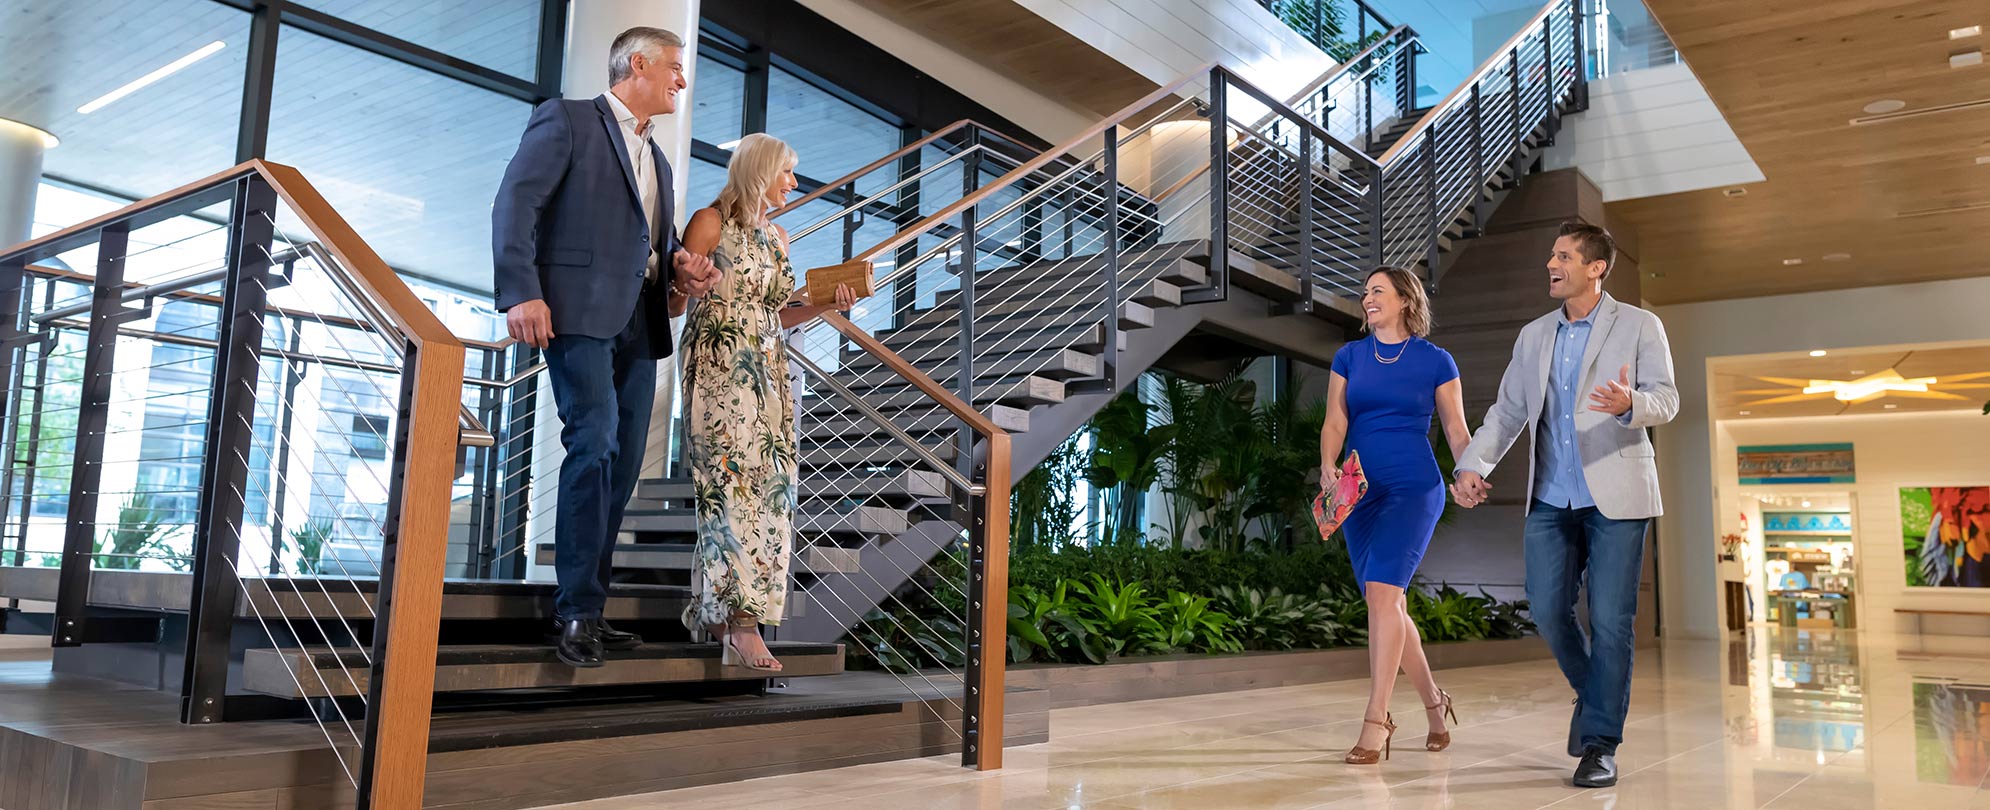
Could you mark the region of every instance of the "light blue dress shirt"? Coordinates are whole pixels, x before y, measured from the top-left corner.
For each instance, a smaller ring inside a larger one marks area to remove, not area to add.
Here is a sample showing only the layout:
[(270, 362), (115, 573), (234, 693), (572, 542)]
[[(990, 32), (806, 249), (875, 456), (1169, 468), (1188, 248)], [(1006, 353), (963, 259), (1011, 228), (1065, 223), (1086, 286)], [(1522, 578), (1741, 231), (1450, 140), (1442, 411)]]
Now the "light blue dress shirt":
[(1585, 392), (1580, 391), (1582, 364), (1599, 305), (1581, 320), (1569, 321), (1565, 310), (1557, 310), (1558, 324), (1549, 370), (1548, 390), (1538, 432), (1535, 498), (1552, 506), (1573, 509), (1591, 508), (1596, 505), (1585, 479), (1574, 417)]

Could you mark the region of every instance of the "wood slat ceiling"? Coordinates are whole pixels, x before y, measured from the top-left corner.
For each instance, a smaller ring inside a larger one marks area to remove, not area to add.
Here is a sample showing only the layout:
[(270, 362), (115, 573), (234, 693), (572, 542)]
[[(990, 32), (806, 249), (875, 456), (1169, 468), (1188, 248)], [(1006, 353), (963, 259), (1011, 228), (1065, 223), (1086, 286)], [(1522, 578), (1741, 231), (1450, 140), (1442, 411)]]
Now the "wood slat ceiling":
[[(1990, 106), (1862, 126), (1850, 125), (1873, 100), (1898, 99), (1914, 110), (1990, 98), (1990, 65), (1951, 69), (1950, 53), (1990, 46), (1990, 36), (1950, 41), (1950, 29), (1990, 23), (1990, 3), (1983, 0), (1646, 0), (1650, 8), (1767, 178), (1736, 198), (1715, 189), (1612, 203), (1609, 210), (1634, 224), (1644, 245), (1645, 294), (1652, 302), (1668, 304), (1971, 277), (1990, 272), (1990, 166), (1974, 162), (1990, 152)], [(1913, 217), (1902, 213), (1980, 204), (1977, 209)], [(1828, 254), (1850, 254), (1850, 260), (1823, 261)]]
[(1154, 90), (1158, 85), (1013, 0), (854, 0), (858, 4), (885, 15), (1035, 91), (1080, 110), (1106, 115)]
[[(1990, 365), (1990, 344), (1919, 349), (1881, 349), (1834, 351), (1822, 358), (1777, 356), (1738, 358), (1718, 361), (1711, 371), (1715, 419), (1751, 419), (1941, 411), (1977, 411), (1990, 396), (1990, 375)], [(1763, 379), (1852, 380), (1893, 369), (1906, 378), (1934, 377), (1937, 390), (1963, 397), (1959, 400), (1923, 398), (1890, 394), (1866, 403), (1851, 404), (1823, 395), (1805, 401), (1769, 404), (1753, 404), (1792, 391), (1792, 387)], [(1990, 429), (1990, 417), (1986, 417), (1986, 429)]]

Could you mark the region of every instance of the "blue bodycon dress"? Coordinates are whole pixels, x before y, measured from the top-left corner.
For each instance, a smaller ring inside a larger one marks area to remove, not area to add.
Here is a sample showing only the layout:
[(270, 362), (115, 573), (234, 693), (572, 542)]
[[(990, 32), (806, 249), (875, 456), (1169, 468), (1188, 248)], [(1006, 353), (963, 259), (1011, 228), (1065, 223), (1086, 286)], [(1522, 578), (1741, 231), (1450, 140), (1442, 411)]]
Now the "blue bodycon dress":
[(1377, 582), (1406, 588), (1427, 548), (1447, 496), (1429, 437), (1437, 387), (1460, 376), (1454, 361), (1446, 351), (1419, 337), (1404, 343), (1386, 344), (1372, 336), (1343, 346), (1334, 357), (1331, 369), (1346, 380), (1345, 394), (1348, 420), (1345, 447), (1358, 453), (1370, 486), (1344, 523), (1343, 532), (1358, 583)]

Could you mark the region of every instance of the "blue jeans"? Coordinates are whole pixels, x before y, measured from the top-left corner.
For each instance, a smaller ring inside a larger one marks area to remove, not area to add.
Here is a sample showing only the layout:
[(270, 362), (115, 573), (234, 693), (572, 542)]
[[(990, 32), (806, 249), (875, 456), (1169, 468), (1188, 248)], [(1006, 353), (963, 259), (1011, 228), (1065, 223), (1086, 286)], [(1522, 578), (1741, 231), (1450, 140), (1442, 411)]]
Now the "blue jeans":
[(599, 618), (605, 605), (611, 573), (612, 553), (625, 509), (637, 483), (653, 405), (657, 361), (650, 354), (644, 306), (639, 302), (629, 325), (616, 338), (604, 339), (579, 336), (556, 336), (544, 352), (552, 391), (562, 425), (561, 440), (566, 453), (559, 474), (554, 540), (557, 582), (556, 617), (562, 620)]
[[(1579, 700), (1581, 713), (1577, 725), (1582, 747), (1596, 746), (1613, 755), (1621, 742), (1628, 709), (1635, 641), (1634, 625), (1648, 520), (1616, 520), (1604, 516), (1594, 507), (1575, 509), (1552, 506), (1536, 499), (1527, 518), (1524, 535), (1527, 592), (1533, 618)], [(1587, 572), (1590, 636), (1586, 638), (1576, 619), (1575, 604)]]

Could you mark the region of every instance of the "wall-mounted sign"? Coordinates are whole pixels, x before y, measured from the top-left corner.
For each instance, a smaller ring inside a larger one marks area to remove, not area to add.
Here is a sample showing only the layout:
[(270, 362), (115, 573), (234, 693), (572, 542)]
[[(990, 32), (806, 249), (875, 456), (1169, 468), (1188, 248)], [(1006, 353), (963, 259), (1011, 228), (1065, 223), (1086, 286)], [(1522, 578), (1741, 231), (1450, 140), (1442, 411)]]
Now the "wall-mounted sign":
[(1837, 444), (1771, 445), (1743, 446), (1738, 449), (1739, 480), (1742, 485), (1851, 483), (1855, 480), (1853, 445), (1849, 443)]

